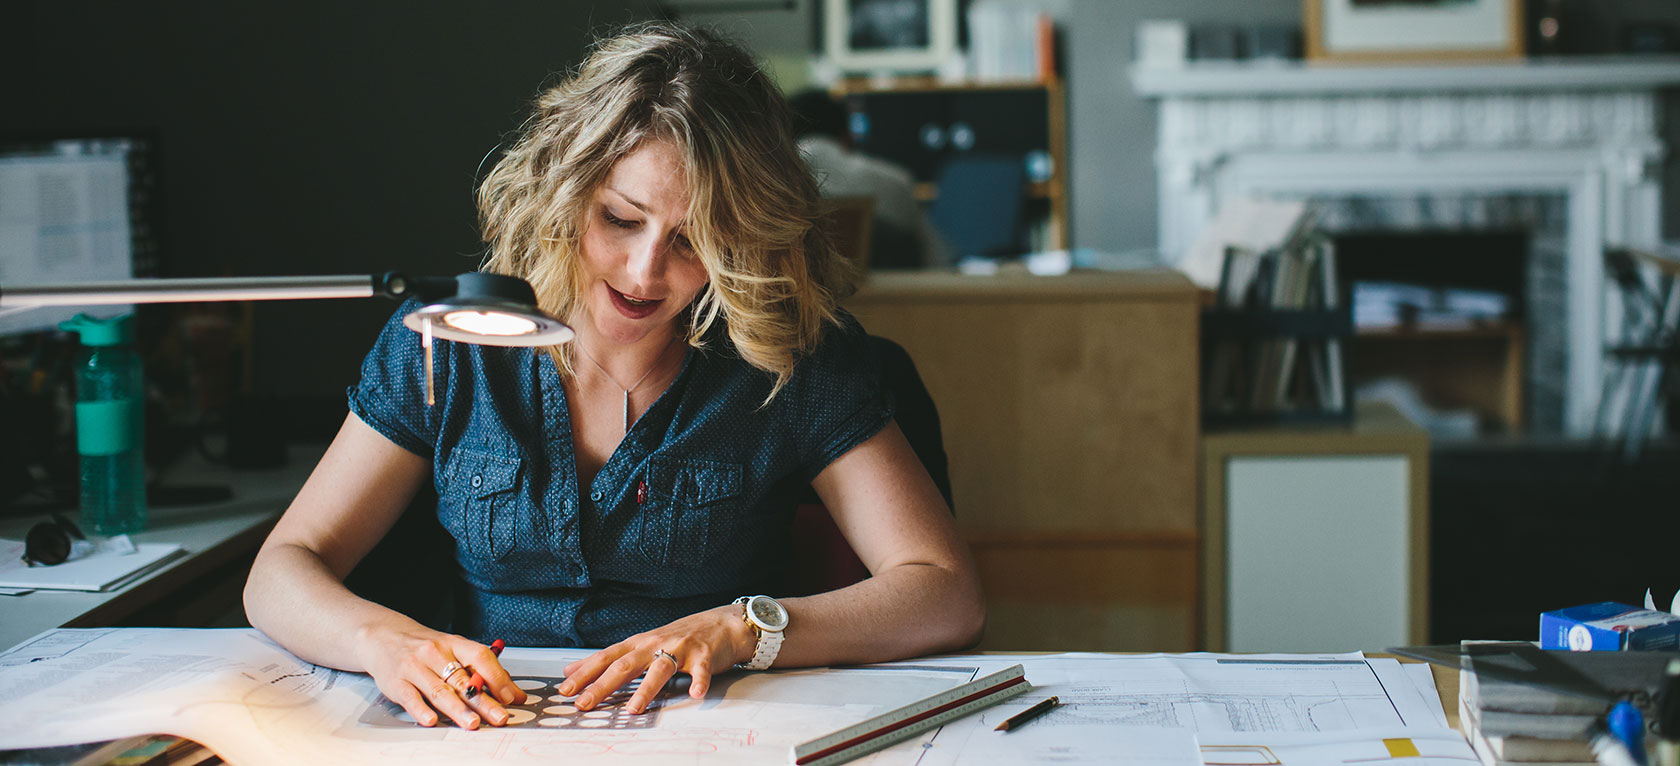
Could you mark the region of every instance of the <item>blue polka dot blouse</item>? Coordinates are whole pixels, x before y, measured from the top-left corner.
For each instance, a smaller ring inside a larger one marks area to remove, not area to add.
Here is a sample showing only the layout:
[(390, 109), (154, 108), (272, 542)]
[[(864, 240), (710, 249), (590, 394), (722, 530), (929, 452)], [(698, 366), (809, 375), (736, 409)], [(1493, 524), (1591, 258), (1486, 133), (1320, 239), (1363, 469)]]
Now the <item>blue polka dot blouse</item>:
[(452, 630), (479, 640), (503, 639), (513, 645), (599, 647), (750, 593), (775, 593), (786, 571), (788, 535), (794, 507), (811, 480), (830, 462), (883, 429), (893, 415), (867, 335), (850, 316), (797, 364), (790, 382), (768, 405), (762, 405), (774, 379), (732, 355), (725, 333), (715, 332), (704, 350), (689, 349), (676, 380), (637, 421), (589, 485), (580, 487), (565, 391), (553, 362), (542, 349), (492, 347), (435, 340), (434, 361), (435, 406), (425, 404), (424, 358), (419, 335), (402, 326), (401, 317), (418, 306), (412, 302), (396, 311), (364, 361), (361, 380), (348, 391), (349, 407), (361, 420), (406, 450), (431, 460), (441, 524), (453, 538), (461, 582)]

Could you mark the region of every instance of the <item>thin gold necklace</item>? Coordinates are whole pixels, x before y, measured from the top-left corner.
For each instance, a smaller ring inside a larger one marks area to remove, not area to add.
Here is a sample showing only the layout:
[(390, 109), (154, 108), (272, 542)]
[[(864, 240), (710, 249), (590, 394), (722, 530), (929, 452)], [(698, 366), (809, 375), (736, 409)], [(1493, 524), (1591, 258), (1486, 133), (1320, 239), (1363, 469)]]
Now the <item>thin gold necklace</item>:
[(590, 354), (580, 341), (573, 345), (615, 386), (620, 388), (623, 392), (623, 405), (622, 410), (623, 430), (627, 435), (630, 424), (630, 396), (660, 365), (666, 352), (676, 340), (674, 334), (665, 347), (663, 347), (648, 370), (633, 384), (629, 387), (624, 387)]

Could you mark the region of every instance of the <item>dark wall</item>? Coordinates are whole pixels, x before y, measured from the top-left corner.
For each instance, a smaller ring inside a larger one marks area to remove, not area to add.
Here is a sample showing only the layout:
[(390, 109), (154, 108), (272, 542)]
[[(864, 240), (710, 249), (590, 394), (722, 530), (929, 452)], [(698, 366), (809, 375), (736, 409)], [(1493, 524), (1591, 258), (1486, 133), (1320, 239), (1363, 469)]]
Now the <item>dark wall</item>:
[[(0, 9), (0, 135), (41, 135), (144, 131), (157, 138), (161, 211), (162, 276), (349, 274), (392, 270), (451, 274), (476, 268), (479, 249), (471, 191), (479, 162), (518, 124), (539, 87), (578, 62), (591, 34), (648, 15), (650, 2), (565, 0), (423, 3), (300, 0), (251, 4), (176, 0), (166, 3), (63, 3), (29, 0)], [(367, 300), (260, 303), (256, 320), (256, 388), (265, 395), (341, 397), (392, 304)]]

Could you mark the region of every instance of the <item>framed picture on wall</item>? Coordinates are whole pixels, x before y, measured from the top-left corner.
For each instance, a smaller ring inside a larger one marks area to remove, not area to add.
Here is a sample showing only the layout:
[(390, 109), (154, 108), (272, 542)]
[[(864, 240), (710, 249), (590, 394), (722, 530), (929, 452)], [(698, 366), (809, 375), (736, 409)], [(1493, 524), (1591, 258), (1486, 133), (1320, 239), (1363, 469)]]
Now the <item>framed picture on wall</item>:
[(1307, 58), (1334, 61), (1437, 61), (1516, 58), (1524, 54), (1523, 0), (1303, 0)]
[(823, 0), (825, 51), (830, 61), (842, 71), (861, 72), (933, 71), (954, 53), (956, 46), (956, 0)]

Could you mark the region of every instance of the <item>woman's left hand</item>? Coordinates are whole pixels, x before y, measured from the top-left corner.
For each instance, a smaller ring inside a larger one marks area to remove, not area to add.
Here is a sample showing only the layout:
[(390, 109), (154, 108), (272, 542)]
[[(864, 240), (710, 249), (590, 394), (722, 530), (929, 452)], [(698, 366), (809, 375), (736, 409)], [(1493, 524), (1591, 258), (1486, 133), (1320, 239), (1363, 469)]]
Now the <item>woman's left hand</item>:
[(679, 671), (688, 673), (692, 679), (688, 692), (692, 698), (703, 698), (713, 675), (751, 658), (757, 639), (743, 618), (741, 606), (730, 604), (688, 616), (651, 631), (634, 635), (564, 668), (565, 680), (558, 689), (562, 695), (577, 695), (574, 705), (580, 710), (590, 710), (618, 689), (638, 676), (643, 676), (643, 682), (625, 706), (630, 713), (642, 713), (668, 681)]

